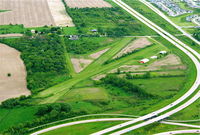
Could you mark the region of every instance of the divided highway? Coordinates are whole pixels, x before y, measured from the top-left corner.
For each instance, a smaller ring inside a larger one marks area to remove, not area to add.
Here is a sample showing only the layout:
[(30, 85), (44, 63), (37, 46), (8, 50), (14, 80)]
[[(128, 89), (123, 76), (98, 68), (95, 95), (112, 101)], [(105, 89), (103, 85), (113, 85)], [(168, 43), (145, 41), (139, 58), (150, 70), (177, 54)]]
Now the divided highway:
[(125, 133), (133, 130), (150, 124), (161, 120), (168, 117), (177, 112), (185, 108), (197, 100), (200, 96), (200, 91), (194, 96), (189, 100), (185, 103), (174, 109), (162, 115), (158, 116), (161, 113), (170, 109), (175, 106), (184, 101), (192, 94), (196, 91), (200, 84), (200, 65), (199, 61), (200, 57), (200, 54), (188, 46), (172, 35), (154, 23), (149, 20), (139, 13), (123, 2), (119, 0), (113, 0), (113, 2), (114, 2), (133, 16), (152, 29), (156, 32), (161, 36), (170, 42), (175, 46), (186, 54), (192, 60), (196, 67), (197, 72), (197, 76), (195, 81), (191, 88), (181, 97), (172, 103), (158, 110), (146, 115), (133, 120), (108, 128), (98, 132), (91, 134), (94, 135), (101, 135), (122, 128), (140, 121), (151, 119), (149, 120), (144, 122), (128, 128), (111, 134), (112, 135), (117, 135)]
[[(58, 125), (44, 129), (41, 130), (33, 133), (29, 135), (37, 135), (47, 132), (57, 129), (64, 127), (75, 125), (82, 124), (90, 123), (95, 122), (111, 121), (109, 122), (114, 121), (124, 121), (133, 120), (133, 118), (98, 118), (100, 119), (95, 119), (83, 120), (72, 122), (67, 123)], [(193, 125), (187, 124), (178, 123), (168, 122), (163, 122), (165, 121), (161, 122), (162, 123), (171, 125), (175, 125), (187, 127), (200, 128), (200, 126)], [(81, 116), (79, 117), (85, 117), (83, 116), (85, 115)], [(75, 116), (74, 118), (76, 118)], [(115, 114), (114, 115), (115, 117)]]

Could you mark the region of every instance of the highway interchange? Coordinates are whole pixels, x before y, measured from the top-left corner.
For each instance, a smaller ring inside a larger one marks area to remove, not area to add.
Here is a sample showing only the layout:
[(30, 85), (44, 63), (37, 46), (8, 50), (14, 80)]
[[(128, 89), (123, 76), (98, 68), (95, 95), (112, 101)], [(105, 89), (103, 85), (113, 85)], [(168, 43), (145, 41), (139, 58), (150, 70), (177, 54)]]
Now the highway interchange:
[[(158, 110), (148, 114), (135, 119), (126, 119), (130, 121), (105, 129), (92, 134), (93, 135), (101, 135), (107, 133), (112, 132), (123, 127), (125, 127), (129, 126), (129, 127), (110, 134), (111, 135), (118, 135), (123, 134), (142, 127), (151, 124), (155, 122), (159, 122), (168, 117), (178, 112), (187, 107), (197, 100), (200, 96), (200, 92), (198, 88), (200, 84), (200, 54), (184, 43), (154, 23), (133, 9), (125, 3), (119, 0), (113, 0), (113, 3), (114, 2), (133, 16), (139, 20), (150, 28), (156, 32), (161, 36), (170, 42), (180, 50), (183, 52), (192, 60), (196, 67), (197, 74), (196, 79), (191, 88), (182, 96), (178, 99), (172, 103)], [(166, 18), (162, 14), (160, 15), (164, 18), (184, 34), (195, 42), (200, 45), (199, 42), (190, 35), (185, 32), (178, 26)], [(192, 133), (197, 133), (200, 131), (198, 130), (182, 130), (178, 131), (172, 131), (165, 133), (160, 133), (156, 135), (168, 134), (172, 133), (177, 134), (189, 132)], [(147, 3), (143, 0), (139, 0), (142, 2), (154, 11), (158, 13), (161, 12), (156, 9)], [(41, 130), (46, 132), (47, 130), (48, 129), (44, 130)], [(139, 123), (134, 125), (133, 126), (134, 123)], [(31, 134), (34, 135), (38, 135), (36, 134)], [(189, 100), (187, 99), (190, 98)]]

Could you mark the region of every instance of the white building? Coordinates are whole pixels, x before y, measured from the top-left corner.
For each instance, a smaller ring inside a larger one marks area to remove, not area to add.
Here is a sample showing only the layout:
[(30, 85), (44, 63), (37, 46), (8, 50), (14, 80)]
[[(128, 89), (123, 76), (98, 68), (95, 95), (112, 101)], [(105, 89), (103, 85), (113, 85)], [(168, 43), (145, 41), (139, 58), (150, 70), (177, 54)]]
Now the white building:
[(149, 62), (149, 59), (146, 58), (139, 61), (141, 63), (145, 63)]

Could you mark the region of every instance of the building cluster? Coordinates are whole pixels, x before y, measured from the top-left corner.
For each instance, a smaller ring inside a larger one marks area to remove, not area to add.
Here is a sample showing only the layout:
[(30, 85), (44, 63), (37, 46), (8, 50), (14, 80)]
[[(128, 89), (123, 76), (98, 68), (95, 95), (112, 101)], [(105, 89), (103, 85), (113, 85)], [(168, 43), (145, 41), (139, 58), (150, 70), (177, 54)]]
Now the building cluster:
[(169, 16), (173, 16), (173, 17), (181, 15), (187, 13), (192, 13), (193, 11), (183, 9), (176, 3), (171, 0), (150, 0), (148, 1), (154, 4), (161, 9), (166, 12)]
[(194, 8), (200, 8), (200, 0), (181, 0), (185, 2), (186, 2), (189, 7)]
[[(150, 59), (157, 59), (159, 57), (155, 55), (156, 56), (151, 56), (149, 60), (148, 58), (145, 58), (139, 61), (139, 63), (143, 63), (141, 64), (147, 63), (151, 60)], [(167, 51), (160, 51), (159, 53), (160, 55), (164, 55), (167, 54)]]
[(200, 16), (196, 14), (192, 15), (186, 17), (186, 21), (190, 22), (194, 19), (196, 19), (200, 24)]

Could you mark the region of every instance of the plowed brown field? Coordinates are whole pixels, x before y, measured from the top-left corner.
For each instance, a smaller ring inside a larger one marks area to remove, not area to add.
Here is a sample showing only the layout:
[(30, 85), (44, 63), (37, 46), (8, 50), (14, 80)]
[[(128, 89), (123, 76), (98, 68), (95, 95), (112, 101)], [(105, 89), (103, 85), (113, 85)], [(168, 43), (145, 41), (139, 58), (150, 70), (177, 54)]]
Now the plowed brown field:
[(8, 11), (0, 13), (0, 25), (17, 24), (22, 24), (26, 27), (41, 27), (46, 25), (51, 26), (49, 25), (58, 26), (74, 26), (71, 19), (67, 14), (65, 11), (65, 8), (61, 0), (0, 0), (0, 10), (8, 10)]
[[(16, 50), (3, 44), (0, 44), (0, 102), (9, 98), (18, 97), (22, 95), (29, 95), (30, 93), (26, 86), (26, 72), (24, 64), (20, 57), (20, 52), (19, 52)], [(11, 76), (9, 77), (8, 75), (10, 72)]]
[(65, 0), (67, 4), (67, 6), (69, 6), (71, 8), (87, 8), (85, 7), (91, 8), (95, 8), (95, 7), (99, 8), (108, 7), (112, 7), (109, 3), (103, 0)]

